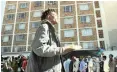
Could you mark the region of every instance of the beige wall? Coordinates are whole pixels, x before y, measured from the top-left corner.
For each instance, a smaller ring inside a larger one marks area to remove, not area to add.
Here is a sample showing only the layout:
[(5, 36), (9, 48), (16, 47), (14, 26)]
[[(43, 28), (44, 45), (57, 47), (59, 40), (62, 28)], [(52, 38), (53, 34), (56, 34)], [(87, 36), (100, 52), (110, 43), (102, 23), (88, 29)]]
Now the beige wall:
[[(104, 22), (104, 27), (103, 25), (105, 32), (105, 34), (106, 38), (105, 36), (106, 40), (107, 41), (108, 41), (107, 45), (108, 43), (111, 45), (108, 45), (109, 48), (113, 46), (113, 45), (116, 46), (116, 50), (117, 48), (117, 30), (116, 32), (117, 26), (117, 1), (103, 1), (101, 2), (103, 7), (103, 11), (101, 12), (104, 12), (103, 20)], [(109, 40), (107, 40), (107, 39), (108, 39)]]
[(105, 1), (103, 2), (104, 12), (105, 10), (106, 23), (109, 31), (113, 29), (117, 29), (117, 1)]

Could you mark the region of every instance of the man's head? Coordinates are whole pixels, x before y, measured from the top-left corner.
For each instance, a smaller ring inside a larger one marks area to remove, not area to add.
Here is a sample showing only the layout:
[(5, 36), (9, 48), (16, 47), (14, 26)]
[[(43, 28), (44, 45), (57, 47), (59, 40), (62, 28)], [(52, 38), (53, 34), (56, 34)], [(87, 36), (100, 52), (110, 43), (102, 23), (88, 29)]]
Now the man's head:
[(74, 56), (72, 56), (72, 60), (75, 61), (76, 61), (77, 58)]
[(103, 56), (103, 60), (105, 61), (106, 60), (106, 56)]
[(52, 24), (57, 24), (58, 23), (57, 19), (58, 19), (57, 15), (54, 9), (49, 9), (47, 10), (42, 13), (41, 20), (45, 20), (45, 19), (49, 20)]
[(113, 58), (113, 55), (111, 54), (110, 53), (109, 58)]

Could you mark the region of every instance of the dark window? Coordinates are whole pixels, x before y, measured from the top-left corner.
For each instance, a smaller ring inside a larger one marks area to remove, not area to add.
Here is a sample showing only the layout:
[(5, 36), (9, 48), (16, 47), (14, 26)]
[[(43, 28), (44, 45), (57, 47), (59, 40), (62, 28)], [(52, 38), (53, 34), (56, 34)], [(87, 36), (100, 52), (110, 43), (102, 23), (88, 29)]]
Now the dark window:
[(64, 8), (64, 12), (72, 12), (72, 6), (65, 6)]
[(95, 8), (99, 8), (99, 2), (97, 1), (95, 1)]
[(101, 20), (97, 20), (97, 25), (98, 27), (102, 27), (102, 21)]
[(29, 51), (33, 50), (32, 49), (29, 45), (28, 50)]
[(96, 15), (97, 19), (99, 17), (101, 17), (100, 10), (96, 10)]
[(56, 3), (56, 1), (48, 1), (48, 5), (55, 5)]
[(90, 23), (90, 16), (81, 16), (80, 19), (81, 22), (84, 23)]
[(105, 42), (104, 41), (100, 41), (100, 46), (101, 48), (105, 48)]
[(1, 47), (1, 49), (2, 51), (0, 52), (11, 52), (11, 47)]
[(27, 8), (28, 6), (27, 5), (29, 4), (25, 3), (21, 3), (20, 6), (20, 8)]
[(16, 35), (16, 41), (25, 41), (25, 35)]
[(26, 47), (24, 46), (17, 46), (16, 48), (16, 46), (13, 48), (13, 52), (22, 52), (26, 51)]
[(98, 30), (99, 36), (99, 38), (104, 38), (103, 31), (104, 30)]
[(8, 15), (7, 16), (8, 21), (9, 20), (13, 20), (14, 18), (14, 14), (10, 14)]
[(40, 24), (39, 22), (32, 22), (32, 28), (37, 28), (41, 25)]
[(36, 7), (41, 6), (42, 2), (40, 1), (35, 1), (34, 3), (35, 5), (34, 6)]
[(24, 18), (26, 17), (26, 13), (19, 13), (18, 16), (19, 19)]

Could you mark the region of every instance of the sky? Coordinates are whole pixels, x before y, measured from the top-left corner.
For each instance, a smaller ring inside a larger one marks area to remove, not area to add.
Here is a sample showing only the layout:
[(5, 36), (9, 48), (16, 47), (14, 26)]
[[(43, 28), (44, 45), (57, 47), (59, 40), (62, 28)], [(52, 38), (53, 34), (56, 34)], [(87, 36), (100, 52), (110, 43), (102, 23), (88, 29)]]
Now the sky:
[(0, 14), (1, 12), (0, 16), (1, 14), (0, 18), (1, 22), (0, 20), (0, 31), (1, 29), (3, 18), (4, 12), (6, 1), (5, 0), (1, 0), (0, 3)]
[[(117, 5), (117, 1), (104, 1), (103, 5), (104, 5), (105, 14), (106, 22), (107, 20), (106, 24), (107, 23), (108, 30), (117, 29), (117, 23), (116, 25), (117, 22), (114, 21), (117, 21), (116, 18), (117, 20), (117, 9), (116, 11)], [(1, 14), (0, 18), (1, 22), (0, 20), (0, 31), (1, 29), (3, 18), (4, 12), (6, 1), (7, 0), (1, 0), (0, 3), (0, 12), (1, 12), (0, 16)], [(111, 10), (110, 11), (110, 9), (111, 9)]]
[(106, 22), (108, 30), (109, 31), (111, 31), (113, 29), (117, 29), (117, 1), (104, 1), (103, 4), (104, 9), (105, 13)]

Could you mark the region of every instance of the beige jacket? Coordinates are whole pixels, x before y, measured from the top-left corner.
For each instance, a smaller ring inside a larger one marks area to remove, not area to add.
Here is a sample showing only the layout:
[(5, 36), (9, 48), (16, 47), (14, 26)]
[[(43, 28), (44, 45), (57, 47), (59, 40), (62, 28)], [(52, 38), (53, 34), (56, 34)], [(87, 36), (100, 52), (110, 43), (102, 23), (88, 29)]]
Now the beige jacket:
[(105, 60), (104, 63), (104, 72), (109, 72), (109, 65), (107, 60)]
[[(25, 72), (61, 72), (61, 68), (60, 53), (61, 55), (63, 51), (61, 47), (57, 47), (57, 45), (54, 38), (53, 37), (52, 33), (51, 32), (51, 31), (46, 23), (43, 24), (37, 29), (34, 40), (31, 46), (32, 47), (32, 51), (29, 58), (26, 70)], [(49, 41), (49, 45), (48, 43)]]

